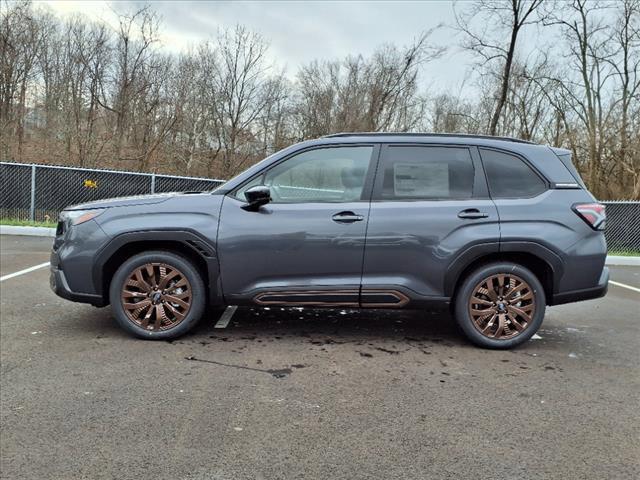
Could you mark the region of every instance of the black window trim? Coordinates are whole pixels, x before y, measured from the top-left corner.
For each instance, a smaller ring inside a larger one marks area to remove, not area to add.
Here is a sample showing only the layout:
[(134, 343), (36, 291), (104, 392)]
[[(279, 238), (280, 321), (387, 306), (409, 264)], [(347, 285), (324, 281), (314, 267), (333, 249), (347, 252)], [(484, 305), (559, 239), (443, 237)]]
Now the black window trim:
[(310, 204), (314, 203), (325, 204), (355, 203), (364, 202), (370, 202), (372, 194), (374, 178), (376, 173), (380, 155), (380, 143), (368, 142), (353, 143), (325, 144), (309, 146), (295, 151), (267, 166), (259, 172), (243, 182), (235, 188), (226, 194), (238, 201), (245, 201), (236, 197), (237, 192), (249, 183), (259, 177), (263, 177), (273, 168), (297, 155), (313, 150), (334, 148), (349, 147), (372, 147), (372, 151), (363, 186), (362, 194), (360, 199), (348, 202), (343, 200), (337, 201), (316, 201), (284, 202), (273, 201), (268, 204), (283, 205)]
[[(478, 158), (473, 154), (474, 146), (467, 144), (457, 144), (422, 142), (388, 142), (381, 145), (377, 170), (381, 173), (376, 175), (374, 187), (372, 193), (371, 201), (376, 203), (383, 202), (433, 202), (456, 201), (462, 202), (474, 199), (488, 199), (488, 186), (485, 185), (486, 180)], [(389, 147), (427, 147), (448, 148), (467, 149), (472, 167), (474, 170), (472, 193), (470, 197), (458, 198), (445, 197), (441, 198), (429, 197), (386, 198), (381, 197), (382, 182), (384, 181), (384, 176), (382, 166), (387, 155)]]
[[(552, 186), (548, 179), (524, 156), (516, 152), (506, 149), (492, 147), (478, 146), (478, 151), (485, 177), (489, 197), (493, 200), (505, 200), (528, 199), (535, 198), (543, 194), (552, 189)], [(510, 155), (519, 159), (524, 162), (543, 183), (545, 187), (544, 190), (534, 195), (526, 196), (521, 195), (512, 197), (498, 197), (494, 198), (491, 194), (489, 179), (482, 157), (482, 150), (488, 150)]]

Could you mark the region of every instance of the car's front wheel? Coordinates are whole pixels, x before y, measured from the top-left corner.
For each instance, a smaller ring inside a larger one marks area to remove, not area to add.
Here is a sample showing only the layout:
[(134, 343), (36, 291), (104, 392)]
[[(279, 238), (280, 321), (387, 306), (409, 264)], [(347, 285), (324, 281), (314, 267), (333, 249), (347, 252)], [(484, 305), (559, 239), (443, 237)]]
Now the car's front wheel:
[(546, 302), (544, 289), (538, 278), (529, 269), (517, 264), (505, 262), (485, 265), (475, 270), (464, 279), (457, 292), (455, 303), (455, 317), (460, 327), (471, 341), (482, 347), (504, 349), (515, 347), (529, 340), (539, 328), (544, 318)]
[(185, 334), (195, 326), (204, 312), (206, 301), (206, 292), (203, 280), (195, 265), (186, 258), (168, 251), (150, 251), (133, 256), (123, 263), (112, 278), (110, 289), (110, 300), (115, 317), (121, 327), (137, 337), (151, 339), (173, 339)]

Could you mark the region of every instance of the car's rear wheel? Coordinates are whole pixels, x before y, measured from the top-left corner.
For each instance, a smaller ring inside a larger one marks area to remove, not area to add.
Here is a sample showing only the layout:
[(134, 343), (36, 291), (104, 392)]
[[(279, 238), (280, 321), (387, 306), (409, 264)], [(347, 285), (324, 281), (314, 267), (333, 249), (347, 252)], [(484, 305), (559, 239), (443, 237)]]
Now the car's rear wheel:
[(206, 301), (206, 292), (203, 280), (196, 267), (188, 259), (174, 253), (165, 251), (152, 251), (135, 255), (124, 262), (114, 275), (110, 288), (110, 300), (115, 317), (120, 326), (130, 333), (141, 338), (156, 339), (173, 339), (185, 334), (195, 326), (204, 312)]
[(531, 338), (539, 328), (544, 318), (546, 301), (543, 287), (539, 280), (528, 268), (512, 263), (492, 263), (479, 268), (466, 277), (460, 286), (455, 299), (455, 317), (462, 330), (471, 341), (482, 347), (507, 349), (522, 344)]

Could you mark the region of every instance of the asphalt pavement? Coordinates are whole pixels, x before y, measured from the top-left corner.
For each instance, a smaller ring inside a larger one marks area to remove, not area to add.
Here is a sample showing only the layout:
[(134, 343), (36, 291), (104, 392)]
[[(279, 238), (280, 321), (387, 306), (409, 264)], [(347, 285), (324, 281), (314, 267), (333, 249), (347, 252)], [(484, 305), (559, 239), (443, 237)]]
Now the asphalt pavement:
[[(0, 477), (8, 479), (218, 479), (634, 479), (640, 470), (640, 292), (612, 285), (606, 298), (550, 308), (537, 338), (512, 351), (486, 351), (468, 344), (447, 313), (292, 309), (239, 309), (225, 330), (213, 328), (217, 318), (210, 314), (193, 333), (175, 342), (154, 342), (131, 339), (114, 324), (110, 309), (70, 303), (49, 291), (47, 267), (0, 282)], [(51, 238), (1, 236), (0, 272), (3, 276), (47, 261)], [(612, 267), (612, 280), (640, 289), (640, 268)]]

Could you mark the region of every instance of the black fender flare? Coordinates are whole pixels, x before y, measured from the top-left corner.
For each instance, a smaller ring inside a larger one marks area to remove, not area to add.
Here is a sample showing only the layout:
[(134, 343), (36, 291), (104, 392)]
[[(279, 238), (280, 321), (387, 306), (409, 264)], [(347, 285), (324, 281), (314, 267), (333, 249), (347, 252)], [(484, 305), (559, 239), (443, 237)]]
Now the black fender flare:
[(564, 272), (564, 267), (562, 259), (559, 255), (549, 248), (537, 242), (525, 241), (504, 241), (499, 242), (495, 242), (476, 244), (469, 247), (459, 254), (449, 265), (445, 274), (444, 281), (444, 294), (449, 297), (453, 296), (456, 285), (460, 276), (465, 269), (475, 261), (482, 257), (493, 254), (506, 253), (522, 253), (532, 255), (542, 260), (551, 268), (553, 279), (554, 292), (557, 287)]
[(134, 231), (122, 233), (114, 237), (99, 250), (95, 253), (92, 271), (92, 277), (97, 293), (103, 297), (107, 293), (102, 291), (104, 267), (116, 252), (126, 245), (139, 242), (151, 241), (158, 242), (167, 241), (178, 242), (202, 259), (207, 267), (209, 298), (210, 302), (214, 304), (223, 304), (223, 295), (221, 285), (219, 263), (216, 248), (210, 241), (192, 230), (178, 229), (154, 229), (156, 230)]

